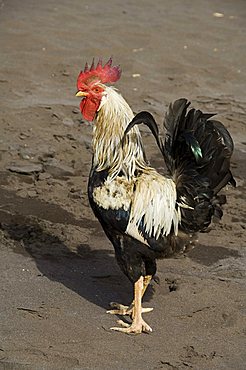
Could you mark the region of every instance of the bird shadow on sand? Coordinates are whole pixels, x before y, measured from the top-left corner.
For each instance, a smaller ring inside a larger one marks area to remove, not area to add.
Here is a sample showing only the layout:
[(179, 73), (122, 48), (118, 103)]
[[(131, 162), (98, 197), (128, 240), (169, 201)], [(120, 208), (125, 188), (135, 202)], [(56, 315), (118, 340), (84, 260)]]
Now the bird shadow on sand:
[[(42, 275), (53, 281), (59, 282), (79, 295), (89, 301), (105, 309), (109, 309), (109, 302), (115, 301), (125, 304), (130, 304), (133, 296), (133, 292), (132, 285), (120, 270), (116, 263), (113, 250), (105, 249), (96, 250), (91, 246), (87, 244), (81, 244), (77, 246), (76, 251), (71, 251), (65, 243), (56, 236), (44, 230), (37, 220), (30, 217), (12, 215), (11, 220), (0, 223), (2, 229), (7, 237), (14, 241), (13, 246), (13, 251), (21, 254), (27, 257), (31, 256), (34, 260), (38, 269)], [(153, 285), (150, 285), (143, 301), (148, 301), (152, 298), (154, 291)]]

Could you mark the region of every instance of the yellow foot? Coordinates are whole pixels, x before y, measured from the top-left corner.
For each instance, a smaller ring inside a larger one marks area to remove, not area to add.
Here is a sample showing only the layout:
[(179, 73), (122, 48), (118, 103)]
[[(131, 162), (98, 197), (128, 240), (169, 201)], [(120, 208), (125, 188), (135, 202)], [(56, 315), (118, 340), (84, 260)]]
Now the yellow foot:
[[(111, 301), (110, 306), (114, 309), (106, 311), (106, 313), (117, 315), (127, 315), (132, 316), (133, 312), (133, 306), (127, 306), (120, 304), (116, 302), (112, 302)], [(142, 306), (142, 311), (140, 312), (145, 313), (150, 312), (154, 309), (152, 308), (143, 308)]]
[(128, 324), (121, 320), (118, 320), (117, 323), (123, 326), (121, 327), (123, 328), (117, 327), (112, 327), (109, 329), (116, 331), (122, 332), (128, 334), (139, 334), (143, 332), (148, 333), (152, 332), (152, 329), (142, 318), (141, 321), (137, 322), (132, 321), (134, 322), (132, 324)]

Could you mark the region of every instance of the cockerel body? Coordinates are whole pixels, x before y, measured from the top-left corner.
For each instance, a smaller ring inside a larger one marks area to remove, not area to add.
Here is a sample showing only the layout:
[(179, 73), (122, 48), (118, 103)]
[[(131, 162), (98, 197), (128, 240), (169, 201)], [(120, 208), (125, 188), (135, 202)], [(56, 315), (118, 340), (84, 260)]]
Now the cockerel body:
[[(129, 106), (120, 94), (115, 89), (106, 86), (104, 82), (115, 82), (120, 73), (117, 67), (111, 67), (111, 59), (103, 68), (100, 60), (96, 68), (86, 69), (78, 78), (78, 96), (83, 96), (82, 113), (85, 117), (94, 119), (92, 170), (89, 177), (88, 192), (90, 203), (107, 236), (114, 246), (117, 262), (122, 270), (134, 284), (134, 301), (130, 307), (113, 303), (110, 313), (131, 315), (133, 320), (131, 325), (121, 322), (124, 327), (111, 329), (131, 333), (148, 332), (152, 330), (142, 317), (142, 312), (147, 312), (152, 309), (142, 309), (141, 299), (152, 277), (156, 272), (156, 259), (171, 256), (185, 249), (192, 244), (196, 233), (205, 229), (211, 222), (213, 216), (222, 217), (221, 205), (225, 202), (224, 197), (216, 195), (228, 183), (236, 184), (229, 169), (233, 145), (230, 135), (221, 123), (211, 120), (211, 116), (195, 110), (187, 111), (189, 103), (184, 99), (177, 100), (170, 108), (165, 118), (166, 136), (164, 143), (160, 137), (157, 126), (152, 116), (146, 112), (142, 112), (135, 117)], [(147, 164), (140, 132), (137, 124), (144, 123), (149, 126), (165, 159), (169, 175), (163, 176)]]

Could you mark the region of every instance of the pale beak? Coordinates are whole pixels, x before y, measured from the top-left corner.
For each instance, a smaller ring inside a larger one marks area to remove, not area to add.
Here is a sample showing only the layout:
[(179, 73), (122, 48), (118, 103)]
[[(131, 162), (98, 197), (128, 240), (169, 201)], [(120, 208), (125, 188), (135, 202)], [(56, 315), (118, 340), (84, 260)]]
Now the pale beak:
[(87, 92), (79, 91), (78, 91), (75, 96), (78, 97), (84, 97), (88, 96), (88, 93)]

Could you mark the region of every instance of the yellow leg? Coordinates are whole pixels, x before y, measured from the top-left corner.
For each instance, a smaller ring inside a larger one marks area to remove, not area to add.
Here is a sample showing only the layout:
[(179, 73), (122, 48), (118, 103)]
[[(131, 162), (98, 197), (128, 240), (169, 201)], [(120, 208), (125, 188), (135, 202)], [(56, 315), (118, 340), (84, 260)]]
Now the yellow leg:
[[(122, 304), (115, 302), (110, 302), (110, 306), (114, 309), (106, 311), (106, 313), (118, 315), (128, 315), (132, 317), (133, 317), (133, 315), (134, 299), (130, 306), (126, 306)], [(143, 281), (142, 298), (152, 278), (151, 274), (143, 277)], [(153, 308), (143, 308), (142, 306), (142, 313), (152, 312)]]
[(150, 275), (146, 275), (148, 276), (144, 276), (143, 279), (143, 283), (142, 298), (148, 286), (152, 279), (152, 276)]
[(144, 279), (142, 275), (134, 285), (134, 293), (133, 314), (133, 320), (131, 325), (124, 322), (120, 320), (120, 321), (117, 322), (123, 326), (122, 328), (117, 327), (113, 327), (110, 329), (117, 331), (123, 332), (127, 334), (138, 334), (144, 332), (152, 332), (152, 330), (150, 326), (143, 320), (142, 315), (142, 295), (144, 287)]

